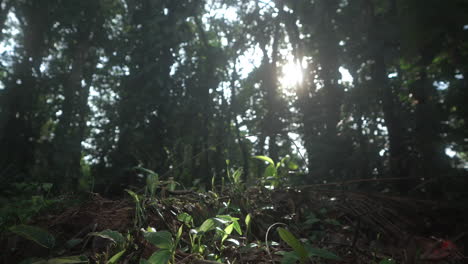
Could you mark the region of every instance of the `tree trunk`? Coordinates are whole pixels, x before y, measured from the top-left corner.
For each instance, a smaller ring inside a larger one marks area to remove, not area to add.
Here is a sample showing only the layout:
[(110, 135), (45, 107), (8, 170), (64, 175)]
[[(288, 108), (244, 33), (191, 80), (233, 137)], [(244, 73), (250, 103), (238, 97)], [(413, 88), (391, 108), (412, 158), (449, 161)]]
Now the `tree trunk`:
[[(46, 49), (44, 39), (48, 29), (48, 21), (44, 19), (48, 11), (43, 5), (36, 1), (32, 3), (26, 3), (20, 4), (15, 8), (19, 15), (18, 15), (23, 32), (23, 49), (22, 60), (14, 66), (14, 72), (11, 78), (7, 81), (1, 104), (0, 127), (0, 158), (1, 162), (0, 166), (7, 166), (11, 169), (10, 174), (28, 176), (35, 163), (34, 157), (44, 118), (38, 110), (41, 100), (40, 81), (38, 75), (40, 76), (39, 68)], [(6, 5), (12, 4), (12, 2), (7, 2)]]
[[(84, 76), (85, 64), (88, 60), (90, 44), (90, 33), (88, 32), (78, 43), (74, 48), (73, 55), (73, 59), (71, 67), (71, 71), (64, 87), (64, 100), (62, 106), (62, 114), (57, 125), (56, 136), (54, 140), (55, 149), (53, 162), (56, 168), (56, 182), (63, 182), (66, 190), (75, 190), (78, 186), (81, 175), (81, 167), (82, 149), (81, 144), (84, 139), (84, 133), (86, 126), (86, 119), (88, 104), (89, 84), (82, 88), (82, 81)], [(61, 179), (65, 176), (65, 180)]]

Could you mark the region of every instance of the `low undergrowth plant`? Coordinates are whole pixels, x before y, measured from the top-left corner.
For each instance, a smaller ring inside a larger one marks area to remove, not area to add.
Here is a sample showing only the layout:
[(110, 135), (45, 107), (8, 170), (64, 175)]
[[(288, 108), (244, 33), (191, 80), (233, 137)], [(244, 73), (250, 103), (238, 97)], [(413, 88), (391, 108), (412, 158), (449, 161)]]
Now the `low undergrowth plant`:
[(148, 260), (144, 259), (140, 259), (140, 264), (160, 264), (175, 263), (175, 255), (183, 230), (183, 225), (181, 225), (178, 230), (176, 234), (174, 239), (172, 234), (168, 231), (157, 231), (153, 228), (150, 227), (143, 231), (144, 238), (149, 242), (158, 248), (158, 250), (152, 254)]
[[(262, 183), (269, 189), (276, 189), (282, 185), (287, 179), (288, 171), (291, 170), (297, 170), (298, 166), (295, 162), (291, 161), (290, 157), (288, 155), (276, 163), (270, 158), (266, 156), (253, 156), (252, 158), (260, 160), (265, 162), (268, 164), (264, 171), (262, 179)], [(284, 169), (281, 167), (285, 167)]]
[(284, 264), (292, 264), (298, 261), (302, 264), (303, 263), (314, 258), (318, 258), (332, 260), (336, 260), (338, 261), (342, 259), (333, 253), (327, 250), (313, 247), (309, 242), (303, 243), (292, 234), (291, 232), (284, 228), (279, 227), (277, 230), (279, 235), (283, 241), (291, 247), (294, 250), (290, 252), (282, 252), (283, 256), (281, 263)]
[[(70, 240), (62, 245), (57, 244), (55, 237), (46, 230), (35, 226), (25, 225), (17, 225), (9, 228), (9, 231), (14, 233), (30, 241), (32, 241), (48, 250), (50, 256), (55, 255), (59, 255), (67, 249), (72, 248), (83, 241), (80, 240)], [(67, 263), (71, 264), (80, 263), (88, 263), (89, 261), (87, 257), (83, 255), (78, 255), (74, 256), (65, 256), (49, 258), (45, 259), (41, 258), (35, 258), (35, 257), (26, 259), (20, 262), (20, 264), (56, 264)]]

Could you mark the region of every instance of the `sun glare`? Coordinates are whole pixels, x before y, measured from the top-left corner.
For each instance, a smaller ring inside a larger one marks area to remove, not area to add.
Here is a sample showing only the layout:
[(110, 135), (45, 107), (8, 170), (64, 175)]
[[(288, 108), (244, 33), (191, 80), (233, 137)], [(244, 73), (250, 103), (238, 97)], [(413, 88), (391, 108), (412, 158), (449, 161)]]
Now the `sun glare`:
[(293, 61), (289, 61), (284, 65), (282, 67), (282, 75), (279, 79), (280, 85), (281, 83), (282, 88), (294, 88), (299, 85), (302, 81), (303, 79), (303, 75), (302, 70), (299, 64)]

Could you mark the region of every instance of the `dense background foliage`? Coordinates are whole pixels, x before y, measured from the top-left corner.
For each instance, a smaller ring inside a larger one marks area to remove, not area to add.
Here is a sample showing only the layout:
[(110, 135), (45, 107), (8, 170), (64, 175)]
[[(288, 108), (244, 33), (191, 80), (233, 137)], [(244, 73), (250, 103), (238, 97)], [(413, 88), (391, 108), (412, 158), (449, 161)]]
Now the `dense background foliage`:
[[(141, 180), (135, 167), (140, 166), (155, 171), (164, 179), (172, 178), (186, 186), (209, 186), (213, 178), (218, 183), (227, 173), (226, 159), (232, 168), (243, 167), (243, 181), (254, 182), (265, 166), (252, 155), (266, 155), (277, 161), (289, 155), (290, 178), (296, 184), (322, 183), (360, 179), (405, 178), (391, 184), (371, 181), (358, 185), (373, 190), (425, 195), (432, 197), (459, 198), (465, 191), (468, 145), (468, 3), (463, 0), (263, 0), (186, 0), (182, 1), (164, 0), (0, 0), (0, 190), (4, 198), (14, 189), (26, 190), (22, 183), (37, 183), (37, 188), (57, 193), (88, 191), (117, 194), (130, 185), (137, 185)], [(304, 76), (295, 82), (283, 81), (294, 77)]]

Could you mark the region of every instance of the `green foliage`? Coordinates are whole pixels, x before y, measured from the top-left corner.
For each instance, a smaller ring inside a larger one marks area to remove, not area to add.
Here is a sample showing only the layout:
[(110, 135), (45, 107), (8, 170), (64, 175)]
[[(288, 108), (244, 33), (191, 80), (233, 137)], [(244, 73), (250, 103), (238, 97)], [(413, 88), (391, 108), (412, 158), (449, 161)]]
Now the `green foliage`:
[(67, 257), (64, 257), (54, 258), (46, 260), (25, 260), (20, 263), (21, 264), (72, 264), (85, 263), (89, 263), (89, 261), (86, 256), (71, 256)]
[(134, 192), (130, 190), (126, 190), (127, 193), (131, 195), (131, 196), (134, 200), (135, 204), (135, 209), (134, 226), (137, 227), (141, 227), (144, 223), (146, 219), (145, 208), (144, 201), (140, 199), (140, 196)]
[[(18, 225), (10, 228), (9, 230), (14, 233), (23, 237), (28, 240), (32, 241), (43, 247), (56, 251), (60, 251), (60, 247), (57, 246), (55, 237), (47, 231), (41, 228), (35, 226), (25, 225)], [(30, 259), (23, 260), (20, 264), (66, 264), (85, 263), (89, 263), (88, 257), (80, 255), (81, 256), (65, 256), (54, 258), (46, 259), (48, 260), (34, 258)], [(73, 241), (67, 241), (66, 246), (72, 245)]]
[[(134, 229), (146, 226), (149, 205), (163, 198), (162, 204), (170, 203), (167, 194), (183, 185), (185, 189), (209, 190), (207, 197), (215, 201), (217, 211), (192, 216), (180, 214), (181, 226), (177, 234), (172, 234), (175, 245), (184, 228), (190, 230), (191, 251), (200, 255), (212, 244), (220, 251), (235, 234), (250, 234), (256, 201), (245, 201), (242, 196), (250, 187), (259, 183), (270, 190), (298, 184), (344, 182), (355, 179), (376, 179), (345, 187), (462, 201), (468, 197), (466, 189), (468, 105), (466, 104), (468, 69), (467, 7), (464, 1), (50, 1), (5, 0), (0, 4), (0, 231), (13, 230), (24, 236), (35, 232), (22, 224), (61, 203), (54, 195), (99, 192), (105, 196), (119, 195), (124, 188), (135, 202)], [(319, 211), (308, 214), (304, 225), (321, 233), (326, 225), (342, 225)], [(303, 251), (298, 260), (297, 245), (288, 233), (280, 232), (297, 248), (285, 254), (285, 259), (304, 261)], [(155, 253), (155, 259), (163, 261), (174, 254), (167, 249)], [(118, 262), (127, 253), (124, 248), (105, 261)], [(303, 80), (292, 86), (282, 81), (300, 74)], [(414, 181), (380, 182), (380, 178), (414, 178)], [(289, 72), (281, 72), (291, 63), (301, 66)], [(308, 251), (308, 256), (327, 255), (320, 251)], [(239, 219), (245, 220), (246, 229), (240, 228)], [(228, 192), (237, 195), (221, 201)], [(348, 71), (353, 80), (343, 80)], [(28, 236), (45, 244), (39, 237)]]
[(88, 234), (92, 236), (96, 236), (113, 241), (111, 242), (115, 244), (120, 248), (125, 248), (126, 239), (125, 238), (122, 234), (116, 231), (110, 230), (106, 229), (108, 230), (106, 230), (99, 232), (95, 232)]
[[(464, 161), (459, 158), (468, 150), (464, 141), (466, 126), (465, 84), (467, 49), (465, 42), (466, 9), (458, 0), (448, 3), (432, 0), (421, 8), (420, 0), (414, 0), (393, 4), (388, 1), (285, 1), (280, 4), (287, 8), (252, 8), (250, 1), (215, 1), (206, 7), (203, 1), (189, 1), (174, 5), (167, 1), (151, 1), (143, 3), (108, 0), (104, 1), (53, 1), (46, 5), (31, 1), (9, 1), (0, 16), (4, 54), (0, 59), (0, 182), (51, 182), (56, 192), (106, 192), (111, 194), (145, 184), (145, 195), (154, 197), (162, 187), (172, 191), (179, 183), (191, 187), (195, 181), (203, 188), (225, 178), (240, 190), (258, 177), (258, 165), (248, 159), (252, 153), (265, 153), (255, 157), (267, 163), (262, 179), (266, 185), (276, 188), (282, 185), (289, 171), (308, 171), (309, 177), (297, 177), (299, 183), (347, 178), (409, 175), (410, 168), (419, 168), (414, 174), (437, 175), (446, 170), (454, 175)], [(300, 70), (304, 80), (293, 85), (282, 82), (299, 74)], [(129, 170), (142, 165), (145, 178), (134, 177)], [(456, 150), (456, 156), (447, 159), (443, 150), (449, 146)], [(284, 74), (281, 70), (298, 62), (301, 68)], [(354, 81), (343, 81), (339, 74), (347, 69)], [(237, 15), (218, 17), (227, 8)], [(448, 88), (438, 89), (432, 83), (446, 83)], [(441, 23), (433, 21), (434, 15), (440, 17)], [(281, 160), (288, 152), (291, 160)]]
[(242, 191), (243, 188), (242, 181), (243, 168), (238, 168), (232, 171), (229, 165), (230, 164), (229, 160), (226, 161), (227, 167), (227, 175), (229, 180), (232, 185), (238, 192)]
[(118, 261), (126, 251), (127, 250), (123, 250), (117, 253), (108, 260), (106, 264), (113, 264), (118, 263)]
[(285, 157), (275, 164), (275, 163), (271, 158), (264, 156), (254, 156), (252, 158), (264, 161), (268, 164), (264, 171), (263, 177), (263, 181), (266, 183), (270, 184), (273, 189), (278, 188), (281, 184), (281, 183), (285, 181), (286, 175), (285, 173), (282, 173), (281, 167), (285, 165), (289, 168), (296, 168), (297, 165), (293, 162), (288, 162), (290, 158), (289, 157)]
[(340, 261), (341, 259), (340, 257), (333, 253), (327, 250), (322, 249), (318, 248), (315, 248), (308, 244), (305, 245), (306, 252), (307, 250), (308, 257), (316, 257), (324, 259), (335, 260)]
[(55, 247), (55, 240), (54, 236), (47, 232), (47, 231), (40, 228), (34, 226), (24, 225), (17, 225), (19, 226), (14, 226), (9, 229), (10, 231), (22, 236), (27, 239), (33, 241), (42, 246), (50, 249), (54, 247)]
[(147, 231), (142, 234), (144, 234), (144, 238), (157, 247), (163, 249), (168, 249), (168, 250), (172, 249), (174, 243), (171, 232), (165, 231), (153, 232), (151, 231)]
[(157, 232), (150, 228), (143, 232), (143, 235), (145, 239), (160, 249), (156, 251), (151, 256), (146, 262), (153, 264), (168, 264), (172, 259), (172, 263), (176, 263), (174, 257), (177, 247), (179, 241), (182, 234), (183, 226), (181, 226), (177, 233), (175, 242), (171, 233), (167, 231), (161, 231)]
[(8, 228), (9, 226), (17, 224), (26, 223), (33, 217), (37, 215), (42, 211), (49, 209), (52, 209), (63, 202), (57, 198), (51, 198), (50, 194), (53, 184), (49, 183), (21, 182), (23, 183), (14, 183), (10, 185), (10, 189), (6, 192), (7, 196), (0, 196), (0, 232)]
[(293, 248), (294, 252), (298, 255), (301, 262), (303, 264), (307, 257), (307, 253), (304, 247), (300, 241), (291, 233), (287, 230), (279, 227), (277, 230), (282, 240), (284, 240), (289, 246)]
[(278, 228), (277, 230), (282, 240), (286, 242), (294, 250), (293, 253), (295, 254), (289, 253), (285, 254), (283, 258), (282, 263), (295, 263), (297, 259), (303, 264), (307, 259), (311, 258), (316, 257), (324, 259), (334, 260), (338, 261), (342, 259), (330, 251), (322, 249), (315, 248), (308, 244), (304, 244), (297, 239), (292, 233), (287, 230), (283, 228)]

